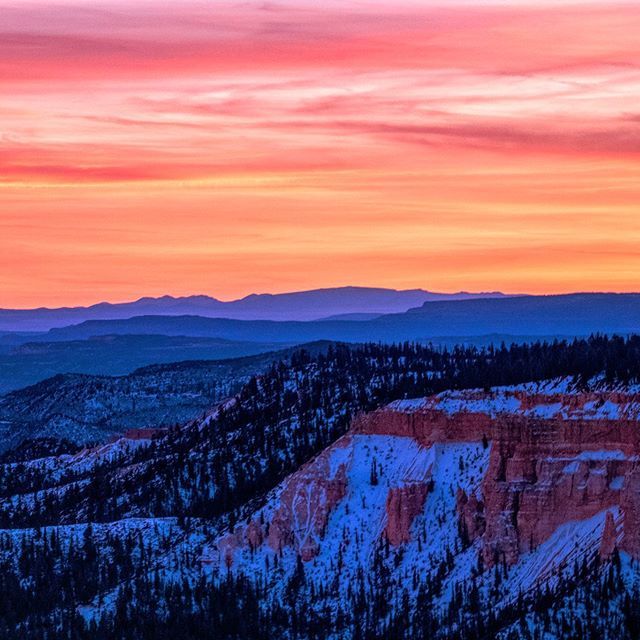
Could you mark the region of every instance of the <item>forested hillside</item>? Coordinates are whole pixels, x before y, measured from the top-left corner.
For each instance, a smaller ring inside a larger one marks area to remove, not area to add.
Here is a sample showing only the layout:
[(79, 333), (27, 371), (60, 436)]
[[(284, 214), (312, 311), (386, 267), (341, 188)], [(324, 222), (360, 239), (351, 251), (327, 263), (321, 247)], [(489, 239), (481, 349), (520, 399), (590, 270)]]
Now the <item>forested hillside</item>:
[[(60, 438), (79, 444), (87, 444), (107, 439), (130, 429), (167, 427), (187, 422), (203, 415), (222, 399), (232, 396), (253, 376), (261, 373), (275, 362), (289, 357), (296, 349), (281, 349), (262, 354), (228, 359), (186, 361), (142, 367), (127, 375), (115, 376), (76, 374), (60, 374), (31, 386), (11, 392), (0, 398), (0, 452), (15, 446), (25, 439)], [(318, 353), (326, 349), (329, 343), (317, 342), (304, 347), (311, 353)]]
[[(454, 527), (430, 561), (428, 573), (397, 573), (402, 548), (383, 544), (374, 552), (370, 573), (353, 573), (353, 581), (335, 592), (329, 571), (321, 580), (305, 577), (306, 560), (283, 560), (279, 603), (265, 597), (267, 585), (229, 569), (223, 581), (212, 579), (201, 561), (208, 547), (269, 503), (279, 484), (345, 435), (354, 417), (398, 399), (421, 397), (449, 389), (480, 388), (567, 377), (576, 391), (596, 384), (609, 389), (629, 387), (640, 379), (640, 338), (593, 337), (587, 340), (497, 347), (442, 349), (421, 345), (332, 345), (316, 353), (301, 349), (249, 379), (234, 396), (212, 408), (208, 415), (147, 439), (121, 439), (96, 447), (40, 457), (36, 444), (5, 455), (0, 471), (0, 554), (3, 565), (0, 596), (0, 629), (16, 638), (172, 638), (180, 628), (180, 638), (219, 637), (361, 638), (402, 637), (408, 628), (418, 637), (485, 638), (502, 632), (505, 639), (525, 637), (526, 618), (539, 615), (562, 628), (562, 600), (557, 600), (557, 615), (545, 605), (558, 594), (585, 607), (593, 605), (596, 591), (611, 594), (611, 604), (593, 634), (609, 620), (623, 638), (635, 622), (624, 577), (631, 570), (626, 558), (601, 570), (589, 559), (540, 592), (534, 590), (500, 609), (500, 618), (491, 617), (491, 598), (503, 601), (510, 567), (474, 568), (491, 579), (483, 588), (468, 583), (469, 574), (470, 540)], [(490, 443), (481, 443), (449, 455), (431, 490), (448, 504), (456, 486), (476, 486)], [(363, 492), (363, 514), (382, 478), (391, 477), (400, 449), (392, 445), (382, 470), (367, 462), (357, 485)], [(453, 588), (460, 565), (466, 567), (451, 598), (443, 599), (443, 585)], [(434, 522), (456, 522), (437, 506)], [(335, 593), (342, 593), (342, 606), (331, 606)], [(414, 544), (427, 545), (420, 536)]]

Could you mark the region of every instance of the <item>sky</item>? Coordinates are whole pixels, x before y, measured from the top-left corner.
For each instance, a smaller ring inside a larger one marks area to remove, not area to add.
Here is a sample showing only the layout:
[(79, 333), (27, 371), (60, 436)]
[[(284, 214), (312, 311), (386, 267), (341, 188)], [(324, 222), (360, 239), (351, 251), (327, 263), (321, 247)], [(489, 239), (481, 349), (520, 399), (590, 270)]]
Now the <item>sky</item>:
[(640, 4), (595, 1), (341, 0), (283, 2), (59, 0), (55, 2), (0, 0), (0, 307), (62, 306), (126, 300), (148, 295), (205, 293), (227, 300), (254, 292), (278, 292), (349, 284), (444, 291), (473, 290), (543, 293), (595, 290), (640, 291)]

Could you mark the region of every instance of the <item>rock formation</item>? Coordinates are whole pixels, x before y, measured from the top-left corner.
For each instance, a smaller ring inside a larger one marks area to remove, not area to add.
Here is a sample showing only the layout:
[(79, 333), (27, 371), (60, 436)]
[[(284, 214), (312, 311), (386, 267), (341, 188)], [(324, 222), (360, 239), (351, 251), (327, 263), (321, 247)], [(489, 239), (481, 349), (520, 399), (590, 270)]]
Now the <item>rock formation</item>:
[(599, 555), (602, 560), (610, 558), (617, 546), (617, 530), (612, 511), (608, 511), (606, 515), (605, 524), (602, 536), (602, 538), (599, 550)]
[[(355, 437), (401, 437), (411, 439), (421, 451), (445, 443), (474, 443), (480, 451), (491, 448), (476, 492), (458, 491), (455, 501), (463, 541), (476, 544), (484, 566), (516, 564), (522, 554), (538, 549), (565, 522), (586, 520), (608, 510), (622, 511), (619, 523), (611, 511), (607, 512), (599, 552), (603, 559), (610, 557), (616, 547), (640, 559), (640, 421), (640, 397), (622, 393), (528, 393), (518, 390), (485, 393), (478, 391), (450, 392), (422, 400), (397, 402), (354, 420), (350, 434), (285, 481), (275, 507), (270, 513), (237, 528), (218, 542), (218, 549), (229, 565), (238, 546), (244, 545), (253, 550), (264, 544), (278, 554), (287, 546), (295, 550), (305, 562), (317, 556), (330, 515), (348, 491), (347, 463), (336, 464), (331, 457)], [(385, 518), (381, 533), (393, 547), (409, 543), (414, 519), (423, 512), (430, 488), (428, 472), (418, 477), (405, 478), (398, 484), (387, 488)], [(392, 458), (384, 464), (395, 464)]]
[[(482, 483), (482, 501), (473, 496), (459, 495), (457, 503), (462, 526), (471, 540), (481, 539), (483, 559), (488, 567), (498, 561), (514, 564), (521, 554), (536, 549), (561, 525), (570, 520), (582, 520), (620, 504), (624, 514), (621, 548), (640, 558), (640, 471), (633, 458), (640, 453), (640, 398), (635, 394), (597, 392), (559, 394), (527, 393), (519, 390), (499, 393), (451, 392), (420, 401), (400, 401), (367, 415), (360, 416), (354, 421), (353, 432), (368, 434), (389, 434), (413, 437), (425, 446), (438, 442), (489, 441), (492, 447), (489, 464)], [(603, 553), (607, 554), (611, 545), (603, 543)], [(610, 523), (604, 533), (612, 536)]]
[(386, 502), (387, 524), (385, 530), (385, 534), (390, 543), (396, 546), (409, 541), (411, 525), (415, 517), (422, 512), (424, 504), (428, 491), (428, 485), (424, 483), (413, 483), (401, 487), (389, 489)]
[(484, 503), (478, 499), (473, 492), (469, 497), (464, 490), (459, 489), (456, 498), (456, 509), (460, 518), (460, 528), (463, 539), (470, 542), (476, 540), (482, 536), (486, 528), (486, 521), (484, 513)]

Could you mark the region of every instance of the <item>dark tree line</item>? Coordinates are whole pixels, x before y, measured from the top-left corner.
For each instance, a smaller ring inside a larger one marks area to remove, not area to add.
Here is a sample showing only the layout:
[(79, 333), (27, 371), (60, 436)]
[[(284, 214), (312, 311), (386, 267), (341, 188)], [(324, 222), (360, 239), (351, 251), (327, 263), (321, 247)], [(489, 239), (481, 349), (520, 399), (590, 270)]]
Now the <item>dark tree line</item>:
[[(560, 576), (553, 588), (545, 585), (514, 594), (508, 602), (499, 602), (498, 590), (481, 591), (479, 572), (455, 588), (451, 598), (440, 607), (437, 598), (442, 595), (441, 582), (433, 576), (444, 576), (453, 569), (453, 558), (448, 553), (431, 575), (424, 575), (415, 570), (400, 584), (392, 582), (387, 565), (395, 552), (381, 544), (375, 555), (371, 575), (358, 574), (348, 592), (336, 605), (331, 583), (313, 584), (305, 575), (302, 562), (290, 578), (283, 601), (273, 601), (264, 586), (231, 572), (220, 583), (202, 577), (196, 580), (163, 580), (149, 569), (143, 544), (133, 534), (119, 544), (112, 540), (100, 550), (94, 546), (89, 528), (69, 550), (61, 546), (53, 533), (49, 542), (23, 540), (15, 546), (19, 559), (17, 566), (5, 562), (0, 573), (0, 637), (17, 640), (62, 639), (85, 640), (239, 640), (281, 638), (292, 640), (328, 640), (338, 637), (348, 640), (491, 640), (500, 637), (509, 640), (541, 640), (551, 637), (573, 640), (634, 640), (640, 637), (640, 613), (637, 607), (640, 591), (625, 584), (623, 567), (617, 553), (604, 564), (596, 556), (586, 557)], [(80, 614), (75, 605), (90, 599), (97, 587), (113, 589), (114, 599), (103, 615)], [(130, 577), (122, 583), (118, 565), (126, 566)], [(502, 569), (497, 567), (495, 581), (498, 585)]]

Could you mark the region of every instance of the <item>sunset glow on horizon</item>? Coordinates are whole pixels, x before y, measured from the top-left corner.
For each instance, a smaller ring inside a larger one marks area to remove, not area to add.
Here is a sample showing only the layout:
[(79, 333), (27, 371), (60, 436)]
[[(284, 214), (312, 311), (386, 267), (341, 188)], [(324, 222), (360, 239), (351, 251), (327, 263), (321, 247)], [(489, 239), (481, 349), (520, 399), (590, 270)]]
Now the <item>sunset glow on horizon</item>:
[(640, 290), (640, 8), (636, 3), (503, 1), (491, 4), (456, 1), (228, 2), (68, 1), (0, 1), (0, 307), (58, 306), (129, 300), (145, 295), (206, 293), (226, 300), (262, 291), (277, 292), (352, 284), (442, 291), (489, 290), (538, 293)]

